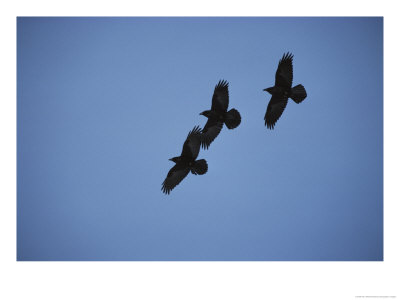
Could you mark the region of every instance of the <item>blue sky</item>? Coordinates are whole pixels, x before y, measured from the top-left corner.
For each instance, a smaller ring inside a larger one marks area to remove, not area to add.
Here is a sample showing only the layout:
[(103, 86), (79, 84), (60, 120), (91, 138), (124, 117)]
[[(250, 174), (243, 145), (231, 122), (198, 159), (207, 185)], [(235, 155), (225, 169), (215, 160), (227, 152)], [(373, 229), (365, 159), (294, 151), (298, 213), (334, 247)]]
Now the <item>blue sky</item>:
[[(17, 260), (383, 260), (383, 18), (17, 18), (17, 131), (17, 194)], [(214, 86), (222, 78), (230, 83), (230, 108), (236, 108), (242, 115), (242, 124), (234, 130), (224, 129), (208, 150), (200, 151), (199, 157), (208, 160), (208, 173), (201, 176), (190, 175), (167, 196), (161, 192), (161, 184), (173, 163), (167, 159), (179, 155), (188, 132), (196, 125), (204, 126), (206, 119), (198, 113), (210, 108)], [(294, 54), (294, 84), (303, 84), (309, 96), (299, 105), (291, 101), (273, 131), (266, 129), (263, 118), (270, 96), (261, 90), (273, 85), (277, 63), (286, 50)]]

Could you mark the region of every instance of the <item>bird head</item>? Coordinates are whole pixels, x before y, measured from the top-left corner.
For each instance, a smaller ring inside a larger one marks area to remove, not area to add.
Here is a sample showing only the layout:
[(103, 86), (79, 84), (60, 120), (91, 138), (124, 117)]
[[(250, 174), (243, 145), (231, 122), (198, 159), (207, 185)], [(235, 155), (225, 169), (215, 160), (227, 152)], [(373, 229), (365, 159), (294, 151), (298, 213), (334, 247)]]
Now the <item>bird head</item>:
[(207, 110), (200, 113), (200, 115), (202, 115), (206, 117), (209, 117), (210, 113), (210, 110)]
[(262, 91), (270, 92), (268, 93), (273, 94), (273, 87), (270, 87), (265, 89)]
[(174, 162), (177, 163), (179, 162), (181, 158), (179, 157), (172, 157), (174, 158), (170, 158), (169, 160)]

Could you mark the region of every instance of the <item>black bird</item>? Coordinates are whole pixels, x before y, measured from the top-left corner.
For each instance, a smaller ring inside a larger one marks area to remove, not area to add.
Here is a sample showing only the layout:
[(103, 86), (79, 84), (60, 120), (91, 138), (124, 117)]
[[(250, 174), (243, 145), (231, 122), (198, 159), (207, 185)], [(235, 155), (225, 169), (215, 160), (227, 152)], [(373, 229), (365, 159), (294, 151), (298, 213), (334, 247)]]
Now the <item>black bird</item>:
[(201, 130), (199, 126), (195, 126), (189, 133), (184, 143), (181, 155), (178, 157), (174, 157), (168, 160), (175, 162), (175, 166), (170, 169), (166, 178), (162, 184), (162, 188), (161, 189), (165, 194), (169, 194), (172, 189), (176, 186), (188, 175), (189, 171), (196, 175), (202, 175), (206, 173), (208, 169), (207, 161), (203, 159), (197, 161), (196, 159), (199, 153), (202, 136)]
[(305, 99), (307, 95), (306, 91), (303, 85), (299, 84), (292, 88), (293, 74), (293, 54), (289, 53), (285, 53), (279, 62), (277, 70), (275, 76), (275, 86), (268, 88), (263, 90), (269, 92), (272, 96), (268, 105), (266, 113), (264, 118), (265, 124), (270, 129), (274, 129), (275, 124), (282, 114), (287, 104), (289, 97), (297, 103), (301, 103)]
[(241, 118), (240, 114), (236, 109), (232, 109), (227, 112), (229, 101), (228, 82), (224, 80), (220, 80), (215, 87), (214, 92), (212, 99), (212, 103), (211, 110), (204, 111), (199, 115), (203, 115), (208, 118), (208, 120), (202, 131), (203, 133), (203, 137), (201, 145), (204, 149), (208, 149), (210, 145), (213, 141), (218, 135), (222, 129), (224, 122), (228, 129), (233, 129), (237, 127), (241, 122)]

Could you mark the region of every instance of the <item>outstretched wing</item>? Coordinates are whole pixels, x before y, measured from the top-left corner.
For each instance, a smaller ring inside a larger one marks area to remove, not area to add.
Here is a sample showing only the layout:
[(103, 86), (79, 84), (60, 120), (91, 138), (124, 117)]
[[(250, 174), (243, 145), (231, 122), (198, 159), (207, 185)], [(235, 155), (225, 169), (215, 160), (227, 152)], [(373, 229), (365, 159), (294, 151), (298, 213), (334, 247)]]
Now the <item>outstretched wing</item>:
[(211, 110), (217, 111), (220, 112), (226, 112), (228, 108), (229, 102), (229, 96), (228, 87), (229, 83), (225, 80), (220, 80), (216, 86), (215, 85), (214, 93), (212, 99), (212, 105)]
[(275, 80), (275, 86), (279, 86), (284, 88), (286, 89), (290, 89), (292, 85), (293, 77), (293, 54), (289, 53), (285, 53), (282, 58), (283, 59), (280, 59), (276, 73)]
[(265, 124), (269, 129), (273, 129), (275, 125), (275, 124), (282, 114), (287, 104), (288, 100), (288, 98), (283, 96), (281, 97), (274, 95), (273, 95), (268, 105), (266, 113), (264, 118), (265, 122)]
[(202, 131), (203, 133), (201, 141), (201, 145), (203, 149), (208, 149), (210, 145), (219, 134), (222, 129), (224, 123), (209, 119), (208, 120), (204, 127)]
[(181, 155), (186, 157), (196, 159), (198, 155), (200, 150), (200, 146), (202, 138), (202, 132), (200, 127), (199, 126), (195, 126), (189, 133), (184, 143)]
[(170, 169), (166, 178), (162, 184), (162, 188), (161, 189), (165, 194), (169, 194), (172, 189), (176, 186), (186, 177), (190, 170), (189, 167), (176, 164), (173, 168)]

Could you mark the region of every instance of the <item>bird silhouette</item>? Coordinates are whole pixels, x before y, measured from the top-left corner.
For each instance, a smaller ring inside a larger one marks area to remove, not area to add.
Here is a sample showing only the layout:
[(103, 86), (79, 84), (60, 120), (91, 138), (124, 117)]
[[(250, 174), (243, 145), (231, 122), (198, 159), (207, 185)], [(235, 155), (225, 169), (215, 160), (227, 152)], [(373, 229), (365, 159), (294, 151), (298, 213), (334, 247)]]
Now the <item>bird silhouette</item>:
[(224, 122), (228, 129), (233, 129), (237, 127), (241, 122), (241, 117), (239, 112), (234, 108), (228, 111), (227, 111), (229, 104), (229, 96), (228, 87), (229, 83), (225, 80), (220, 80), (215, 87), (213, 95), (212, 100), (211, 110), (204, 111), (199, 114), (209, 118), (203, 129), (203, 137), (201, 145), (204, 149), (208, 149), (210, 145), (218, 135), (222, 129)]
[(299, 84), (292, 88), (293, 74), (293, 54), (289, 53), (285, 53), (279, 62), (277, 70), (275, 76), (275, 85), (272, 87), (270, 87), (263, 90), (269, 92), (272, 96), (268, 105), (264, 119), (265, 120), (265, 124), (269, 129), (273, 129), (276, 123), (282, 114), (287, 104), (289, 97), (297, 103), (301, 103), (305, 99), (307, 95), (306, 91), (303, 85)]
[(208, 169), (207, 163), (205, 159), (196, 160), (200, 150), (200, 146), (202, 141), (202, 134), (200, 126), (195, 126), (189, 133), (184, 143), (181, 155), (177, 157), (174, 157), (168, 160), (175, 162), (175, 166), (171, 168), (168, 173), (166, 178), (162, 184), (162, 188), (161, 189), (165, 194), (169, 194), (173, 188), (179, 184), (188, 174), (190, 172), (195, 175), (202, 175), (206, 173)]

